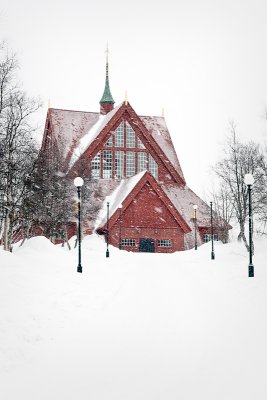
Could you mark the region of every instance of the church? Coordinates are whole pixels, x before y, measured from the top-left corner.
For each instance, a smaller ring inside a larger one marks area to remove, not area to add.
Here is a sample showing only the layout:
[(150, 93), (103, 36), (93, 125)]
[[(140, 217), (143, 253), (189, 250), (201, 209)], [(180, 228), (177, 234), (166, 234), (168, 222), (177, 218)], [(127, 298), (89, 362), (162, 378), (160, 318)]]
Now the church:
[[(50, 108), (48, 109), (42, 145), (42, 151), (48, 154), (52, 142), (60, 144), (62, 151), (62, 170), (65, 177), (71, 180), (78, 176), (87, 177), (101, 188), (101, 210), (95, 220), (83, 221), (82, 231), (84, 235), (95, 232), (106, 237), (108, 243), (123, 250), (139, 252), (171, 252), (187, 250), (210, 240), (213, 231), (215, 241), (219, 239), (219, 228), (211, 229), (211, 208), (188, 187), (165, 121), (164, 116), (139, 116), (127, 99), (115, 107), (109, 84), (109, 65), (107, 57), (105, 84), (99, 112), (76, 111)], [(70, 224), (69, 236), (75, 235), (77, 230), (76, 225)]]

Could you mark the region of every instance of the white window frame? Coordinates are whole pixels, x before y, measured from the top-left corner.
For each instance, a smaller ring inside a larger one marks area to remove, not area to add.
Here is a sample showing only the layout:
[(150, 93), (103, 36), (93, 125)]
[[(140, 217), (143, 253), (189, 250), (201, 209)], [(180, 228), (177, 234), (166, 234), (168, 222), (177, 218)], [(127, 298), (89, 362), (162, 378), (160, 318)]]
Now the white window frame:
[(135, 247), (136, 245), (136, 239), (123, 238), (125, 239), (121, 239), (121, 246), (124, 247), (128, 246)]
[(168, 248), (172, 247), (172, 240), (168, 239), (158, 239), (157, 242), (158, 247), (161, 247)]

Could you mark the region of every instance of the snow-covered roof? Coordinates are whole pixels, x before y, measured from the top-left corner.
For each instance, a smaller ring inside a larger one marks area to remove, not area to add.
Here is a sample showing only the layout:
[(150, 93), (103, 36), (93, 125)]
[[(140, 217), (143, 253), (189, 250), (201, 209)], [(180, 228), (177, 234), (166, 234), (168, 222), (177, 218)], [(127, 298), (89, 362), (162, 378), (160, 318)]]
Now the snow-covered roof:
[(79, 141), (77, 142), (72, 154), (72, 156), (69, 163), (69, 170), (80, 157), (89, 147), (94, 140), (96, 139), (99, 134), (111, 119), (116, 113), (123, 103), (122, 103), (116, 107), (106, 115), (99, 114), (99, 118), (95, 123), (85, 134), (85, 135), (81, 137)]
[(55, 138), (60, 146), (61, 153), (64, 159), (66, 158), (70, 149), (73, 148), (86, 133), (91, 130), (94, 125), (99, 121), (100, 114), (95, 112), (90, 112), (67, 110), (50, 108), (48, 112), (49, 120), (51, 124), (53, 133)]
[(197, 205), (197, 218), (198, 226), (210, 226), (210, 209), (208, 205), (199, 197), (187, 186), (182, 187), (175, 184), (166, 184), (161, 186), (162, 188), (178, 211), (183, 217), (190, 226), (191, 221), (193, 225), (192, 219), (193, 215), (193, 205)]
[(164, 117), (154, 116), (140, 116), (140, 118), (153, 138), (157, 143), (160, 147), (162, 151), (174, 167), (180, 176), (184, 179), (183, 173), (180, 164), (169, 133)]
[[(69, 170), (81, 156), (90, 146), (124, 103), (121, 103), (111, 111), (105, 115), (99, 113), (57, 109), (51, 108), (48, 113), (54, 136), (60, 146), (61, 153), (64, 161), (68, 166)], [(173, 166), (179, 175), (184, 179), (183, 173), (175, 150), (165, 121), (164, 117), (146, 116), (141, 116), (140, 119), (155, 142), (159, 145), (161, 152), (159, 155)]]
[(107, 216), (107, 201), (109, 201), (109, 216), (110, 218), (131, 192), (144, 175), (145, 175), (146, 171), (143, 171), (129, 178), (122, 179), (120, 183), (116, 189), (107, 197), (103, 203), (103, 207), (100, 211), (95, 225), (96, 229), (101, 226), (106, 222)]

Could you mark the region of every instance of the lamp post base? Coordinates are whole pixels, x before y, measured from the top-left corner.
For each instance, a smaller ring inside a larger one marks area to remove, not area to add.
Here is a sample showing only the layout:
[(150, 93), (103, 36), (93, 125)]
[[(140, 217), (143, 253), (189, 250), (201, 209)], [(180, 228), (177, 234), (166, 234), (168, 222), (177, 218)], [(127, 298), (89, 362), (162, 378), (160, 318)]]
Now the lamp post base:
[(77, 272), (82, 273), (82, 266), (79, 264), (77, 268)]
[(254, 277), (254, 265), (253, 264), (249, 264), (249, 270), (248, 277)]
[(110, 257), (109, 256), (109, 250), (107, 248), (106, 253), (106, 258)]
[(214, 260), (215, 258), (215, 253), (213, 252), (211, 252), (211, 259)]

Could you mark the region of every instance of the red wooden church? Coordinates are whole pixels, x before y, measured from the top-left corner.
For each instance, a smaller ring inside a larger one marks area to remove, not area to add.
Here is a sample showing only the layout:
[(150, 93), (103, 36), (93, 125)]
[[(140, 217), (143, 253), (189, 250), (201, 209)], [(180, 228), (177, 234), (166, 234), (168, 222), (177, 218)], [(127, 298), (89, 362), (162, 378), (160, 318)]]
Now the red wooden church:
[[(164, 117), (138, 116), (130, 103), (125, 101), (114, 108), (114, 102), (109, 85), (108, 59), (106, 66), (106, 78), (104, 92), (100, 102), (100, 112), (83, 112), (49, 108), (48, 111), (42, 147), (42, 151), (49, 151), (51, 138), (57, 142), (63, 144), (62, 170), (67, 178), (74, 178), (80, 175), (79, 165), (83, 164), (83, 174), (97, 182), (101, 186), (103, 207), (97, 219), (90, 222), (90, 226), (85, 233), (95, 230), (98, 234), (105, 234), (107, 230), (107, 200), (109, 204), (109, 219), (108, 228), (110, 244), (131, 251), (172, 252), (193, 248), (196, 240), (200, 244), (210, 239), (210, 208), (187, 185), (165, 121)], [(193, 205), (197, 205), (197, 212), (194, 216)]]

